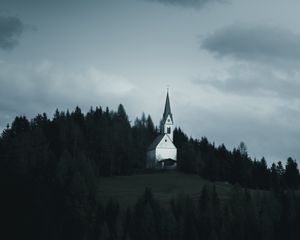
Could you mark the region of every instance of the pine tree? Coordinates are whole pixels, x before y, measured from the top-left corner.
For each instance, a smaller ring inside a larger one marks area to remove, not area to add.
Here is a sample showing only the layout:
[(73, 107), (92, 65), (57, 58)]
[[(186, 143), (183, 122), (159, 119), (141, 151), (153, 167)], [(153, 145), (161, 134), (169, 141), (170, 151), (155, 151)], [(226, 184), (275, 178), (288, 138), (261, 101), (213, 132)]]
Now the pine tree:
[(288, 158), (287, 161), (285, 169), (285, 175), (284, 173), (285, 180), (287, 187), (292, 188), (290, 189), (295, 189), (298, 187), (300, 178), (299, 173), (299, 172), (296, 161), (291, 158)]

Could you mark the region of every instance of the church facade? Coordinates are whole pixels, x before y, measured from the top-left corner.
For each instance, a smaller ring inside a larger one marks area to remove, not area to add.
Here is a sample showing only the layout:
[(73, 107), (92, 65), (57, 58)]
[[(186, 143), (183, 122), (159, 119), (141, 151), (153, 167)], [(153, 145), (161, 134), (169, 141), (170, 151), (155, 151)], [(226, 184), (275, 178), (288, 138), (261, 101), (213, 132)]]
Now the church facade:
[(147, 153), (147, 168), (170, 168), (168, 169), (176, 168), (177, 160), (177, 149), (174, 144), (173, 141), (174, 121), (170, 105), (169, 94), (167, 91), (167, 95), (164, 110), (163, 117), (160, 123), (160, 134), (152, 143), (148, 148)]

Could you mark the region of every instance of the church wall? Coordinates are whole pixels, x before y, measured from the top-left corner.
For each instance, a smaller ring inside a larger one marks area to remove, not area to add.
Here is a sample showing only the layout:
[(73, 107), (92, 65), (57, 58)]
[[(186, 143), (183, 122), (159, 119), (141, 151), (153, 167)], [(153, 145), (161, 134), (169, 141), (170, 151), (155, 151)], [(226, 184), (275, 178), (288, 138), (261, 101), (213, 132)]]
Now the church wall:
[(156, 151), (156, 157), (157, 161), (160, 161), (161, 160), (170, 158), (171, 159), (177, 160), (177, 149), (175, 148), (157, 148)]

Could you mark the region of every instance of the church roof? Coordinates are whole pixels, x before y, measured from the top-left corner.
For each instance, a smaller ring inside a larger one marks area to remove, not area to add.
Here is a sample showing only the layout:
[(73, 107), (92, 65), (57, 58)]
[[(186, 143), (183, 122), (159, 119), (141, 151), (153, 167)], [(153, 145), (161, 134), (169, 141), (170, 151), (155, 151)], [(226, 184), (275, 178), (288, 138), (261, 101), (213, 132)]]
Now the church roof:
[(160, 142), (163, 138), (164, 136), (164, 134), (160, 134), (162, 135), (157, 136), (150, 146), (149, 146), (147, 150), (152, 150), (156, 148), (156, 147)]
[(163, 122), (165, 122), (168, 116), (169, 114), (170, 116), (172, 121), (173, 121), (173, 117), (171, 111), (169, 96), (168, 91), (167, 94), (165, 105), (163, 116)]

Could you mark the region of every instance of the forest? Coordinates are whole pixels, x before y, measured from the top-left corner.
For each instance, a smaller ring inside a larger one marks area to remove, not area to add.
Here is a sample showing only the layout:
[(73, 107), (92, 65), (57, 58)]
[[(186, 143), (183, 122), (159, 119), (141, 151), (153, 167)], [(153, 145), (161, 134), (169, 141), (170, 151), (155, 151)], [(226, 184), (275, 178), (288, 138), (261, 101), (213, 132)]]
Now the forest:
[(97, 193), (97, 183), (101, 178), (119, 175), (129, 175), (147, 172), (145, 165), (147, 147), (159, 133), (150, 116), (143, 115), (131, 123), (122, 104), (115, 111), (99, 107), (90, 109), (85, 115), (78, 106), (72, 112), (56, 110), (53, 117), (49, 118), (44, 112), (29, 120), (24, 116), (17, 116), (14, 120), (3, 132), (0, 138), (0, 175), (2, 194), (1, 214), (6, 224), (5, 228), (11, 239), (107, 239), (281, 239), (300, 239), (300, 206), (298, 190), (300, 178), (296, 160), (288, 157), (286, 161), (274, 163), (269, 168), (265, 159), (252, 159), (248, 154), (246, 144), (242, 143), (231, 151), (223, 145), (217, 146), (204, 137), (200, 139), (189, 137), (178, 127), (174, 132), (174, 143), (178, 150), (178, 170), (187, 174), (196, 174), (213, 182), (227, 182), (232, 185), (232, 192), (226, 201), (220, 201), (214, 188), (204, 187), (196, 204), (188, 195), (180, 195), (170, 201), (169, 207), (162, 206), (153, 196), (151, 189), (145, 189), (132, 208), (120, 209), (117, 198), (106, 202), (101, 202)]

